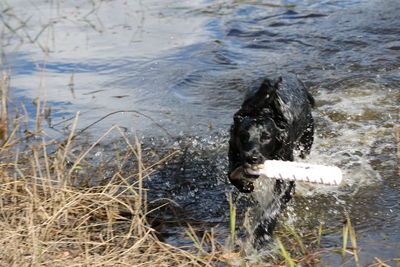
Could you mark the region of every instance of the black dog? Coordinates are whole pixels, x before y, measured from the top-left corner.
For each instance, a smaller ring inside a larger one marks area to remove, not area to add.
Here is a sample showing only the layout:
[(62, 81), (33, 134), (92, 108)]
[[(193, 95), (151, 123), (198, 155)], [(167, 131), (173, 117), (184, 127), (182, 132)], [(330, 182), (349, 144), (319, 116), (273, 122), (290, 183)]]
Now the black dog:
[[(301, 82), (295, 77), (280, 77), (276, 80), (264, 79), (246, 98), (240, 109), (234, 116), (234, 122), (231, 128), (229, 146), (229, 178), (232, 184), (244, 193), (251, 193), (254, 189), (253, 181), (258, 177), (247, 174), (246, 170), (255, 165), (261, 164), (266, 160), (277, 160), (294, 161), (294, 151), (299, 150), (301, 158), (309, 153), (312, 145), (314, 128), (311, 108), (314, 104), (314, 100)], [(262, 216), (258, 226), (254, 229), (255, 247), (261, 247), (271, 239), (273, 230), (275, 226), (277, 217), (286, 204), (291, 199), (294, 189), (294, 182), (276, 180), (270, 191), (264, 193), (272, 195), (268, 198), (268, 207)]]

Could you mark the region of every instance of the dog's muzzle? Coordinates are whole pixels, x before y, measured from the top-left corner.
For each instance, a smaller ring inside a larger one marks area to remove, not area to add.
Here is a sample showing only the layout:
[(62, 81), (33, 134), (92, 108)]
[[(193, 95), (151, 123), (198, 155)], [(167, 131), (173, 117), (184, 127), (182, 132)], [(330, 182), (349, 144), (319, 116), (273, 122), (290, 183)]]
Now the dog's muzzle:
[(259, 165), (254, 165), (249, 168), (245, 168), (241, 166), (235, 169), (230, 175), (230, 179), (233, 180), (247, 180), (252, 181), (258, 178), (260, 176), (250, 174), (251, 171), (249, 170), (259, 170), (257, 169), (263, 168), (264, 165), (262, 164), (257, 164)]

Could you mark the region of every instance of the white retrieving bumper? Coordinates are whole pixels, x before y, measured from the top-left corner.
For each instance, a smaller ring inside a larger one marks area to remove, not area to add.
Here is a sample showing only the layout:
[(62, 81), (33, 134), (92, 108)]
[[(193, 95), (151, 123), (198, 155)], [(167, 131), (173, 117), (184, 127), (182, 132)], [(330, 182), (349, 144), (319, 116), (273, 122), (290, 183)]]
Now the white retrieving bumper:
[(295, 162), (274, 160), (267, 160), (262, 164), (258, 165), (253, 168), (244, 170), (247, 174), (255, 175), (264, 176), (271, 179), (278, 179), (311, 183), (314, 183), (328, 185), (339, 185), (342, 180), (342, 171), (337, 167)]

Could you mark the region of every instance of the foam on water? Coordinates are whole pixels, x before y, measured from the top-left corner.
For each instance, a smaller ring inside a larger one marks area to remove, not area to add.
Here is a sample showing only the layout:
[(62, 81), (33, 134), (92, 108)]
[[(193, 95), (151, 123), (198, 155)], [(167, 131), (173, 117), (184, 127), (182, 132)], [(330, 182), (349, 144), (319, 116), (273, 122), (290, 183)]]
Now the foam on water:
[[(331, 187), (315, 185), (298, 186), (298, 191), (305, 195), (333, 193), (338, 194), (354, 194), (362, 187), (379, 182), (383, 178), (377, 168), (377, 164), (388, 164), (388, 162), (376, 162), (373, 154), (380, 154), (387, 147), (394, 147), (394, 142), (390, 140), (394, 136), (395, 114), (391, 114), (390, 106), (395, 105), (396, 100), (390, 90), (375, 83), (365, 82), (347, 89), (345, 84), (340, 90), (328, 91), (320, 91), (316, 98), (318, 107), (315, 109), (314, 116), (317, 124), (313, 148), (305, 162), (327, 165), (339, 166), (343, 170), (344, 179), (340, 187)], [(397, 158), (393, 154), (389, 162), (394, 165)], [(376, 145), (385, 138), (387, 143), (381, 145)]]

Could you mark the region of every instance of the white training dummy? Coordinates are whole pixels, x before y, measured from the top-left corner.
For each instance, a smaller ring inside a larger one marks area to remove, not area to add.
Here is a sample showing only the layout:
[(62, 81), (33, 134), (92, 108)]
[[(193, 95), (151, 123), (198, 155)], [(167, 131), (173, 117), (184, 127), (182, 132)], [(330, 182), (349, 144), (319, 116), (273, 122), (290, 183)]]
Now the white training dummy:
[(313, 183), (336, 186), (340, 184), (342, 180), (342, 173), (339, 167), (331, 166), (327, 166), (305, 163), (275, 160), (267, 160), (262, 164), (258, 165), (250, 169), (243, 170), (247, 173), (251, 175), (255, 175), (264, 176), (271, 179), (278, 179), (295, 181)]

